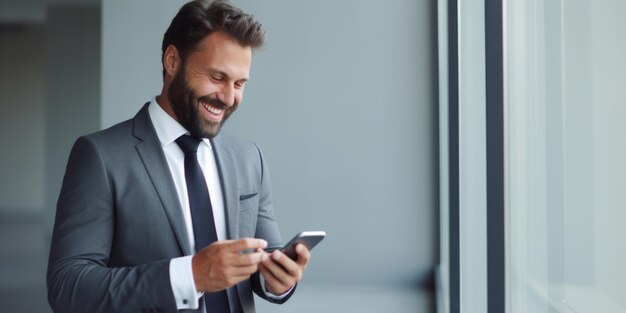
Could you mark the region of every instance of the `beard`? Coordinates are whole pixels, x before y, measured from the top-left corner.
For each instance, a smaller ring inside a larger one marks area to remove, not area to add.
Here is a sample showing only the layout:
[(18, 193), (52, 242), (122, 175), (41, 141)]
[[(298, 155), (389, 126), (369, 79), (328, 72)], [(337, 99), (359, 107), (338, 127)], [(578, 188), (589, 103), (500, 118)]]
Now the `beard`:
[[(219, 132), (224, 123), (238, 107), (237, 102), (230, 107), (216, 97), (208, 96), (198, 96), (191, 88), (186, 81), (185, 76), (185, 64), (181, 64), (181, 71), (176, 74), (168, 90), (168, 99), (178, 122), (195, 137), (213, 139)], [(217, 122), (206, 119), (201, 116), (200, 110), (205, 110), (201, 103), (207, 104), (216, 108), (224, 110), (222, 121)]]

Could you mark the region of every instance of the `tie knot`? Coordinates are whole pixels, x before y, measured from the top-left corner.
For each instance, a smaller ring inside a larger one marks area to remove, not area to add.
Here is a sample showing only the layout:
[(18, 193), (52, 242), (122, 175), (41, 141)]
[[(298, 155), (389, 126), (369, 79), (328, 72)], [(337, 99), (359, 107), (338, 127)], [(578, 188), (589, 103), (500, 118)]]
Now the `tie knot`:
[(197, 153), (198, 147), (201, 141), (201, 139), (187, 135), (183, 135), (176, 139), (176, 142), (184, 153), (186, 154), (193, 153)]

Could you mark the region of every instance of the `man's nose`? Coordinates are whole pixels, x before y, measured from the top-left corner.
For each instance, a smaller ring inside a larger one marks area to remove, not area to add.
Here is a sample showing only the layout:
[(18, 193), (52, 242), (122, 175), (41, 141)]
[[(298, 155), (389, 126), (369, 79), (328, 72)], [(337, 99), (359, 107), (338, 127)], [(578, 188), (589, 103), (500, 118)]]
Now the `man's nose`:
[(233, 85), (229, 84), (224, 84), (221, 89), (220, 93), (218, 95), (220, 101), (221, 101), (229, 107), (234, 105), (235, 103), (235, 89)]

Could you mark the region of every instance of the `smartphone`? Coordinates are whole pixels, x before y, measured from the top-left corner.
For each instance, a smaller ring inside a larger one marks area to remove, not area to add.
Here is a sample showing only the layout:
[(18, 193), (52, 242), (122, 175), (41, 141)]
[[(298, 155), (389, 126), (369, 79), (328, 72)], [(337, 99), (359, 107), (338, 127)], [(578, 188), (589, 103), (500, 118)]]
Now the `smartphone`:
[(284, 247), (279, 249), (293, 260), (297, 259), (297, 254), (295, 250), (295, 246), (299, 243), (303, 244), (311, 251), (321, 240), (325, 238), (326, 234), (324, 231), (303, 231), (298, 234), (291, 239)]

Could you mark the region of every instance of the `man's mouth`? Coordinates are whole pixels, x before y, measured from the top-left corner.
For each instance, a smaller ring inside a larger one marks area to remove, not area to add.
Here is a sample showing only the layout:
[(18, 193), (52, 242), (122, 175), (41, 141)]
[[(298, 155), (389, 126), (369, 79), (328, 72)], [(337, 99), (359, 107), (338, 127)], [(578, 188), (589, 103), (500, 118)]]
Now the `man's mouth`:
[(200, 102), (201, 105), (210, 113), (214, 115), (221, 115), (224, 110), (223, 109), (212, 106), (209, 104), (205, 102)]

